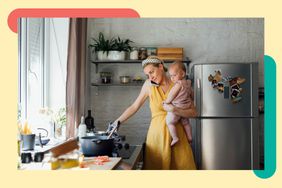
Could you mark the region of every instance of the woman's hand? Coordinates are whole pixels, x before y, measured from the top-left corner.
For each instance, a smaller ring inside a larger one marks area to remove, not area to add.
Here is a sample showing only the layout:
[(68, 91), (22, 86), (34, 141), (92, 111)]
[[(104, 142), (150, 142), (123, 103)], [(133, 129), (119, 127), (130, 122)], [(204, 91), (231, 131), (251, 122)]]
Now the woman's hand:
[(109, 124), (106, 132), (109, 133), (114, 129), (116, 130), (113, 132), (117, 133), (118, 130), (120, 125), (120, 121), (114, 121), (116, 122), (111, 123), (113, 122), (109, 123)]
[(176, 107), (171, 104), (163, 104), (163, 108), (168, 112), (170, 112), (174, 113), (179, 116), (189, 118), (195, 117), (197, 116), (197, 112), (195, 106), (193, 105), (192, 104), (191, 108), (187, 109), (183, 109)]
[(163, 103), (163, 107), (165, 111), (170, 112), (174, 112), (175, 108), (172, 104)]

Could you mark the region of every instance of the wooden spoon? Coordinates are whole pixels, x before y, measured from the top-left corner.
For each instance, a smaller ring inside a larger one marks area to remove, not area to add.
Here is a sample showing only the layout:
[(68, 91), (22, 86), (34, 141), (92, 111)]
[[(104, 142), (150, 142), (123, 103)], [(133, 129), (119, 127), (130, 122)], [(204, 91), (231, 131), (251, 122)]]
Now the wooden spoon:
[(107, 138), (108, 139), (110, 139), (115, 130), (117, 129), (120, 123), (119, 120), (116, 125), (117, 126), (114, 126)]

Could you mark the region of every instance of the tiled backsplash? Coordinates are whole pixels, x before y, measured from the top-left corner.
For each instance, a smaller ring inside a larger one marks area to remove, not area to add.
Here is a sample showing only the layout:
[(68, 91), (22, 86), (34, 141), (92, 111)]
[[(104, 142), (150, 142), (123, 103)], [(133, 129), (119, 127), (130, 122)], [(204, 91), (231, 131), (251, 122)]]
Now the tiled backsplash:
[[(92, 100), (91, 103), (92, 112), (92, 116), (94, 116), (95, 125), (97, 130), (106, 130), (108, 123), (116, 119), (132, 104), (139, 94), (141, 87), (139, 86), (99, 86), (101, 87), (92, 86), (91, 91)], [(131, 141), (135, 143), (145, 139), (150, 122), (151, 118), (151, 115), (149, 107), (149, 101), (145, 101), (147, 102), (142, 106), (137, 113), (128, 120), (122, 124), (119, 130), (119, 135), (125, 135), (131, 138)]]

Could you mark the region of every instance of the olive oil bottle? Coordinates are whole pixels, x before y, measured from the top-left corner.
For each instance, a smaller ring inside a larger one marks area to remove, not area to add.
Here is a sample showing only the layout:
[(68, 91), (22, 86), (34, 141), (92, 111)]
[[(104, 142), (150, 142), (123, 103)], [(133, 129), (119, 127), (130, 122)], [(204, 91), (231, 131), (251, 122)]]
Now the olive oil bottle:
[(95, 130), (94, 119), (91, 115), (91, 110), (88, 110), (88, 114), (85, 119), (85, 123), (87, 127), (87, 132), (94, 132)]

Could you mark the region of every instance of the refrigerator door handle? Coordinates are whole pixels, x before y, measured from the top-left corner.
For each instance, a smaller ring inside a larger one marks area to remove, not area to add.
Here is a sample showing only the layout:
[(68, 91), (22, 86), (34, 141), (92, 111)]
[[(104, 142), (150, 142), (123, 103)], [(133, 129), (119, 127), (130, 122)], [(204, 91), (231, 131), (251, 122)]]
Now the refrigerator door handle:
[(194, 99), (195, 106), (197, 110), (197, 111), (199, 114), (200, 116), (201, 110), (201, 80), (202, 79), (198, 78), (196, 80), (195, 86), (196, 84), (195, 88), (196, 86), (195, 90)]
[(200, 89), (201, 88), (200, 83), (200, 79), (198, 77), (197, 82), (197, 89)]

